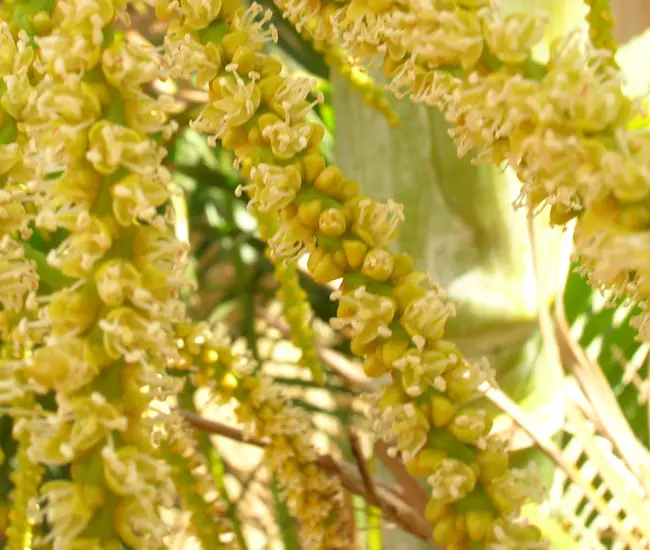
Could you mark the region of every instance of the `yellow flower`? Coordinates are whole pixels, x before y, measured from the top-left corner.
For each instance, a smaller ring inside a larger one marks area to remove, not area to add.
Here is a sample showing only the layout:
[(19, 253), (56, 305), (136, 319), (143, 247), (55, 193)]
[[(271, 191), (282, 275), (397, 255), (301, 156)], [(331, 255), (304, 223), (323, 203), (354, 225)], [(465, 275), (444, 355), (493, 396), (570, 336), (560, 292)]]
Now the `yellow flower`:
[(544, 36), (545, 27), (548, 21), (548, 13), (541, 11), (529, 10), (525, 13), (512, 15), (504, 17), (500, 14), (494, 13), (484, 20), (485, 39), (492, 52), (502, 61), (506, 63), (521, 63), (528, 58), (534, 45), (538, 43)]
[(25, 258), (24, 249), (16, 241), (5, 235), (0, 241), (0, 303), (5, 310), (17, 312), (22, 309), (26, 296), (37, 288), (38, 280), (35, 263)]
[(40, 388), (65, 392), (73, 392), (83, 387), (99, 374), (99, 366), (95, 358), (90, 344), (86, 341), (77, 337), (69, 336), (56, 340), (56, 347), (37, 349), (32, 356), (27, 359), (25, 367), (25, 375), (30, 383), (34, 383)]

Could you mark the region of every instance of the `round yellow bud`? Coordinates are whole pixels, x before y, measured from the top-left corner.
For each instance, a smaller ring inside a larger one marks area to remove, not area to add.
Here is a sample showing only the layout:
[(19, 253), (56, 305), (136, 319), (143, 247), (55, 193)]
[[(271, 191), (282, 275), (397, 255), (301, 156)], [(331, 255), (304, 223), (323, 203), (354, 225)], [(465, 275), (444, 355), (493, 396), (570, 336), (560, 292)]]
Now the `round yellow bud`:
[(36, 34), (39, 35), (43, 35), (49, 33), (52, 29), (52, 20), (50, 14), (46, 11), (40, 11), (33, 14), (31, 18), (31, 21)]
[(423, 449), (406, 465), (406, 469), (411, 475), (418, 476), (427, 476), (432, 474), (439, 469), (443, 461), (447, 456), (444, 451), (436, 449)]
[(480, 477), (483, 482), (488, 482), (498, 477), (507, 471), (509, 463), (508, 456), (505, 451), (495, 450), (485, 450), (478, 453), (477, 458), (480, 469)]
[(237, 65), (237, 72), (241, 75), (246, 75), (254, 69), (255, 65), (255, 53), (249, 48), (245, 46), (240, 46), (235, 52), (231, 62)]
[(372, 378), (377, 378), (384, 375), (390, 370), (388, 366), (379, 358), (375, 356), (370, 356), (366, 358), (363, 367), (364, 373), (368, 376)]
[(324, 234), (330, 237), (340, 237), (347, 231), (347, 221), (344, 213), (342, 210), (335, 208), (330, 208), (320, 213), (318, 224), (319, 230)]
[(229, 33), (224, 36), (220, 43), (221, 47), (228, 58), (232, 59), (238, 48), (249, 43), (249, 38), (246, 32), (242, 31), (235, 31)]
[(459, 441), (469, 444), (474, 444), (479, 439), (487, 435), (492, 428), (493, 420), (487, 415), (486, 411), (467, 408), (461, 411), (457, 414), (450, 426), (449, 430)]
[(432, 421), (435, 427), (440, 428), (446, 426), (453, 418), (457, 408), (450, 400), (443, 396), (435, 395), (431, 399)]
[(301, 161), (302, 172), (304, 181), (311, 184), (325, 168), (325, 159), (318, 153), (316, 154), (308, 154), (303, 157)]
[(335, 166), (328, 166), (319, 174), (314, 183), (314, 187), (318, 190), (328, 195), (328, 196), (336, 198), (343, 188), (343, 175), (340, 169)]
[(342, 247), (348, 263), (352, 269), (356, 269), (361, 266), (367, 250), (368, 248), (366, 244), (359, 240), (344, 240), (342, 243)]
[(379, 401), (380, 408), (384, 410), (395, 405), (401, 404), (407, 402), (407, 397), (402, 388), (395, 386), (390, 386), (385, 389), (384, 393)]
[(433, 539), (436, 543), (446, 545), (452, 544), (456, 539), (456, 527), (453, 515), (449, 515), (442, 518), (435, 526), (433, 532)]
[(364, 275), (378, 282), (386, 282), (390, 277), (394, 267), (393, 255), (389, 251), (382, 249), (376, 248), (369, 251), (365, 256), (361, 271)]
[(486, 510), (470, 510), (465, 516), (466, 527), (469, 538), (473, 541), (480, 541), (486, 538), (492, 526), (493, 520), (493, 516), (491, 512)]
[(412, 273), (413, 269), (414, 262), (411, 256), (406, 253), (400, 253), (395, 255), (393, 259), (394, 263), (393, 271), (390, 278), (394, 281), (396, 281)]
[(437, 524), (443, 517), (451, 515), (452, 511), (450, 505), (438, 499), (433, 498), (429, 500), (424, 513), (425, 517), (429, 522), (433, 524)]
[(303, 224), (311, 228), (315, 228), (320, 226), (320, 221), (322, 210), (322, 200), (317, 199), (302, 203), (298, 206), (298, 217)]
[(346, 202), (356, 197), (360, 193), (360, 188), (359, 184), (355, 181), (350, 179), (344, 179), (343, 184), (339, 197), (342, 201)]
[(324, 284), (343, 277), (344, 273), (342, 269), (335, 263), (331, 254), (329, 254), (320, 248), (316, 248), (310, 255), (307, 264), (308, 269), (315, 281), (319, 283)]
[(404, 356), (410, 344), (408, 340), (404, 339), (398, 339), (397, 337), (393, 337), (382, 345), (381, 352), (383, 362), (388, 365), (392, 366), (394, 362)]

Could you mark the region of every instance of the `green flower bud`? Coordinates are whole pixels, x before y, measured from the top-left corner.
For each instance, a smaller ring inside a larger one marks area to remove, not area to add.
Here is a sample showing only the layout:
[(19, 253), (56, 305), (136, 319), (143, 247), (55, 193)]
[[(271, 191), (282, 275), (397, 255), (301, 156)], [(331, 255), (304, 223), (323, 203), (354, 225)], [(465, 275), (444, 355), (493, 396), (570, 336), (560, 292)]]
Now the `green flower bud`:
[(454, 417), (457, 409), (457, 406), (444, 396), (435, 395), (431, 398), (432, 424), (438, 428), (441, 428), (449, 424)]

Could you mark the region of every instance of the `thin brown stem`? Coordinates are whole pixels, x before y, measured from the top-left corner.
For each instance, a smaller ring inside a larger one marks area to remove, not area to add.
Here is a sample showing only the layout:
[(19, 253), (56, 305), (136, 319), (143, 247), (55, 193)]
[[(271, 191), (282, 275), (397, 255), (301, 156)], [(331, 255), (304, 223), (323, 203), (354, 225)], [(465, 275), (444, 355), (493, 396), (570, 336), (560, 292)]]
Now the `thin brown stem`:
[[(424, 517), (407, 502), (403, 494), (381, 480), (376, 478), (372, 479), (374, 494), (369, 491), (366, 483), (354, 465), (339, 461), (330, 455), (319, 455), (315, 461), (318, 466), (329, 473), (338, 477), (342, 484), (348, 491), (363, 496), (367, 502), (376, 506), (382, 510), (384, 517), (393, 521), (403, 529), (423, 540), (430, 541), (431, 535), (431, 526)], [(256, 440), (246, 438), (242, 430), (220, 423), (186, 411), (179, 411), (183, 418), (197, 429), (244, 443), (264, 448), (270, 443), (265, 440)]]
[(359, 437), (356, 433), (349, 431), (348, 437), (350, 441), (352, 453), (357, 463), (359, 471), (363, 480), (369, 495), (376, 501), (378, 500), (373, 478), (368, 469)]

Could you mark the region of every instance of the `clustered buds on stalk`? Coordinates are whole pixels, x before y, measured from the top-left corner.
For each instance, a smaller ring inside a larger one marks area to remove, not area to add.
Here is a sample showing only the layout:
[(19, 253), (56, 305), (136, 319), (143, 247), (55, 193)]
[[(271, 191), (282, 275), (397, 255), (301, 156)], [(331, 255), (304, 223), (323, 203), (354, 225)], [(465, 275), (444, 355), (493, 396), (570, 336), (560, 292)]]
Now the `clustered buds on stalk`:
[(267, 440), (268, 444), (265, 448), (264, 463), (277, 477), (292, 514), (298, 519), (301, 547), (308, 549), (351, 549), (347, 513), (340, 482), (335, 478), (331, 478), (315, 464), (316, 452), (312, 445), (309, 415), (303, 410), (291, 405), (278, 386), (263, 373), (255, 374), (254, 362), (244, 354), (234, 354), (224, 326), (211, 326), (205, 323), (197, 324), (178, 328), (183, 337), (181, 368), (185, 364), (196, 385), (210, 387), (219, 403), (236, 402), (235, 417), (244, 427), (246, 436), (259, 441)]
[(286, 265), (278, 264), (275, 270), (275, 276), (280, 283), (278, 296), (282, 301), (284, 309), (283, 313), (289, 324), (292, 342), (301, 352), (301, 364), (309, 369), (313, 380), (319, 385), (325, 382), (316, 344), (314, 332), (311, 325), (313, 314), (309, 305), (308, 297), (301, 285), (295, 264)]
[[(25, 547), (33, 521), (45, 520), (53, 550), (161, 548), (167, 530), (157, 506), (171, 503), (174, 478), (182, 498), (196, 510), (205, 504), (221, 514), (219, 502), (207, 500), (194, 453), (186, 452), (183, 428), (171, 418), (167, 424), (168, 464), (160, 459), (151, 432), (155, 421), (150, 403), (175, 395), (182, 379), (169, 376), (166, 368), (193, 365), (195, 382), (215, 384), (221, 398), (238, 400), (237, 415), (253, 437), (268, 438), (267, 463), (275, 469), (299, 521), (304, 548), (349, 548), (341, 486), (315, 467), (305, 420), (264, 377), (251, 374), (232, 354), (229, 343), (205, 325), (188, 326), (179, 291), (185, 284), (187, 245), (174, 238), (168, 204), (170, 177), (157, 136), (168, 137), (176, 128), (168, 119), (169, 99), (149, 96), (147, 85), (170, 74), (208, 87), (209, 100), (192, 126), (236, 153), (252, 212), (270, 221), (269, 256), (283, 268), (307, 251), (309, 273), (321, 284), (340, 279), (338, 315), (331, 323), (351, 338), (352, 350), (363, 357), (367, 376), (391, 376), (378, 401), (381, 434), (395, 446), (412, 474), (426, 477), (432, 492), (425, 516), (433, 523), (433, 540), (452, 550), (543, 548), (538, 530), (516, 519), (521, 505), (538, 491), (531, 471), (511, 468), (505, 446), (489, 436), (493, 420), (475, 401), (494, 376), (485, 362), (469, 363), (444, 336), (445, 322), (455, 313), (442, 292), (424, 273), (414, 271), (411, 257), (388, 251), (403, 219), (402, 207), (390, 201), (382, 203), (360, 194), (358, 185), (326, 162), (318, 149), (325, 130), (306, 116), (321, 99), (309, 79), (283, 75), (281, 62), (263, 52), (264, 43), (277, 38), (267, 13), (257, 5), (244, 9), (237, 0), (157, 0), (157, 16), (169, 21), (162, 62), (154, 48), (126, 40), (116, 23), (128, 23), (127, 0), (8, 0), (0, 4), (0, 333), (4, 342), (0, 366), (0, 403), (15, 419), (21, 464), (14, 474), (15, 491), (9, 536), (10, 550)], [(577, 218), (576, 246), (593, 283), (648, 303), (650, 136), (632, 125), (643, 109), (621, 93), (621, 74), (613, 61), (606, 7), (598, 0), (591, 1), (592, 36), (599, 50), (572, 35), (553, 44), (546, 66), (532, 61), (531, 50), (543, 35), (545, 16), (536, 11), (504, 16), (492, 0), (276, 0), (289, 19), (321, 40), (333, 40), (359, 58), (380, 57), (394, 92), (444, 109), (461, 153), (474, 149), (494, 163), (509, 162), (524, 183), (522, 196), (533, 208), (549, 202), (554, 224)], [(41, 263), (59, 274), (51, 295), (36, 297), (39, 270), (23, 244), (33, 230), (62, 235)], [(39, 486), (40, 464), (69, 466), (70, 478), (45, 482), (28, 518), (28, 504)], [(228, 525), (196, 516), (195, 531), (204, 538), (225, 533)], [(642, 338), (650, 339), (650, 316), (645, 308), (638, 321)], [(36, 396), (54, 395), (53, 406), (35, 406)], [(195, 473), (187, 478), (178, 474), (185, 466)]]
[[(263, 27), (268, 17), (255, 5), (242, 14), (230, 1), (186, 1), (167, 13), (171, 20), (166, 46), (168, 64), (176, 76), (190, 79), (211, 69), (216, 72), (209, 84), (209, 101), (193, 125), (236, 153), (250, 199), (250, 211), (273, 219), (275, 231), (268, 241), (273, 261), (288, 263), (309, 251), (308, 269), (317, 282), (326, 283), (343, 277), (341, 288), (332, 297), (339, 300), (338, 317), (332, 323), (352, 338), (352, 351), (365, 357), (364, 369), (369, 376), (392, 375), (379, 402), (385, 437), (394, 442), (410, 469), (428, 477), (433, 491), (426, 515), (435, 525), (433, 539), (456, 550), (477, 543), (489, 548), (539, 548), (539, 532), (512, 519), (522, 504), (536, 492), (534, 477), (510, 467), (504, 446), (487, 437), (492, 424), (485, 414), (469, 404), (494, 377), (485, 363), (467, 363), (451, 343), (442, 340), (446, 320), (454, 313), (440, 289), (423, 273), (414, 272), (410, 256), (390, 253), (387, 248), (403, 219), (402, 207), (392, 202), (380, 203), (360, 194), (358, 185), (334, 166), (327, 166), (318, 148), (323, 131), (305, 118), (312, 105), (309, 80), (282, 75), (280, 62), (262, 52), (262, 44), (275, 34)], [(188, 51), (192, 51), (193, 67), (182, 65)], [(325, 538), (319, 547), (332, 547)], [(195, 14), (204, 13), (199, 26)], [(204, 63), (199, 62), (202, 47)]]
[(204, 549), (217, 548), (225, 550), (235, 547), (231, 544), (231, 526), (225, 518), (226, 506), (221, 500), (211, 472), (210, 466), (198, 448), (198, 444), (192, 435), (191, 430), (177, 413), (172, 413), (165, 420), (164, 424), (166, 433), (160, 449), (171, 468), (171, 475), (183, 503), (183, 507), (191, 513), (191, 529)]
[[(177, 356), (172, 324), (184, 320), (183, 306), (177, 299), (184, 277), (186, 245), (176, 241), (162, 208), (169, 195), (170, 173), (161, 165), (165, 152), (148, 134), (168, 135), (174, 127), (166, 122), (166, 101), (148, 96), (143, 87), (160, 76), (160, 63), (154, 50), (127, 42), (115, 27), (117, 19), (126, 19), (126, 2), (109, 0), (58, 0), (54, 2), (23, 2), (16, 0), (4, 4), (0, 32), (1, 113), (3, 206), (0, 212), (7, 234), (27, 236), (32, 226), (44, 232), (60, 231), (64, 238), (47, 254), (47, 263), (71, 283), (35, 301), (43, 305), (38, 315), (26, 315), (19, 324), (24, 341), (34, 348), (15, 361), (20, 365), (16, 377), (26, 395), (54, 394), (55, 408), (36, 408), (18, 423), (27, 443), (23, 458), (47, 465), (69, 465), (70, 478), (43, 483), (34, 521), (45, 520), (50, 526), (45, 539), (57, 550), (76, 548), (116, 549), (124, 543), (135, 548), (160, 548), (167, 530), (158, 513), (158, 504), (169, 504), (173, 491), (167, 466), (155, 456), (151, 435), (150, 402), (175, 393), (179, 384), (165, 375), (165, 365)], [(4, 316), (35, 286), (21, 248), (6, 237), (2, 242)], [(29, 338), (39, 330), (43, 338)]]

